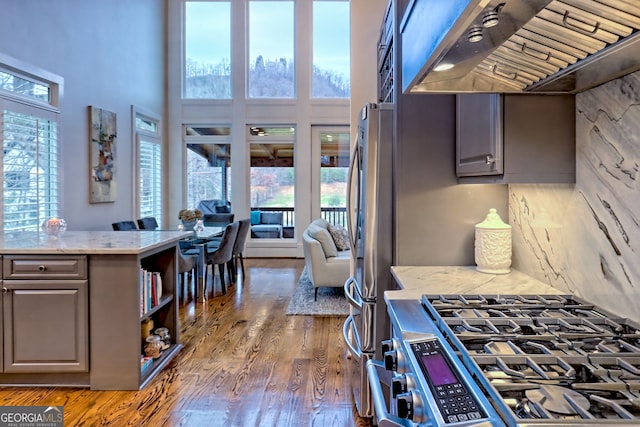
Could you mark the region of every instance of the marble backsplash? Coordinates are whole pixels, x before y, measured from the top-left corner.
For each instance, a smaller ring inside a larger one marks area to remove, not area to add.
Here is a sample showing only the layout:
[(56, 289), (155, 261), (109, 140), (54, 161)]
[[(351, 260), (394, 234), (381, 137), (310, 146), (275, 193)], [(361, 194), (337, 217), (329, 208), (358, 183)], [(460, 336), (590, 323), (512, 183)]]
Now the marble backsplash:
[(640, 182), (640, 71), (577, 95), (576, 100), (576, 185), (509, 185), (509, 222), (513, 227), (513, 267), (557, 288), (581, 297), (619, 315), (640, 321)]

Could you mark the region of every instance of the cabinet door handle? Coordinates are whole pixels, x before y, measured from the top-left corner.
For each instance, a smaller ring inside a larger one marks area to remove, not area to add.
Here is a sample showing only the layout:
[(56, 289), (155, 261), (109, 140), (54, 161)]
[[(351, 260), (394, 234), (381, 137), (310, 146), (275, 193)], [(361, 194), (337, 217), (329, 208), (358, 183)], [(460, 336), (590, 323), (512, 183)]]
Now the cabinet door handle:
[(42, 272), (46, 271), (46, 266), (44, 265), (40, 265), (39, 267), (39, 271), (43, 271)]
[(486, 156), (486, 160), (485, 160), (487, 165), (495, 164), (496, 160), (493, 156), (489, 154), (489, 155)]
[(3, 287), (2, 290), (3, 293), (5, 294), (9, 292), (9, 291), (7, 287)]

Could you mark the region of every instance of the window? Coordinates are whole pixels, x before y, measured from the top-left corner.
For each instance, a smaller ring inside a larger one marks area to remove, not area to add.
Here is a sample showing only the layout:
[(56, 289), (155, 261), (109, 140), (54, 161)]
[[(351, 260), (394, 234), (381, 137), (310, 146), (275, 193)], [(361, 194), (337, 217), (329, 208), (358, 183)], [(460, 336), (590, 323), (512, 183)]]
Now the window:
[(230, 1), (186, 1), (185, 6), (185, 49), (183, 97), (189, 99), (231, 99), (231, 18), (230, 13), (231, 5)]
[(348, 129), (332, 131), (324, 130), (319, 130), (320, 150), (320, 202), (321, 216), (332, 224), (346, 226), (346, 214), (347, 184), (350, 155), (350, 134)]
[(259, 1), (255, 0), (249, 2), (249, 50), (248, 73), (248, 98), (295, 98), (294, 33), (294, 1)]
[(255, 233), (251, 237), (285, 238), (292, 238), (294, 231), (295, 195), (295, 162), (294, 153), (295, 127), (265, 127), (251, 126), (249, 130), (250, 150), (250, 198), (252, 211), (260, 211), (281, 216), (280, 224), (283, 228), (269, 227), (262, 235)]
[[(58, 89), (63, 83), (61, 78), (42, 71), (50, 80), (37, 78), (37, 74), (24, 73), (8, 64), (0, 64), (0, 137), (3, 147), (1, 162), (3, 186), (2, 209), (3, 231), (36, 231), (44, 219), (60, 216), (60, 197), (58, 134), (59, 111), (56, 106)], [(8, 62), (12, 62), (11, 58), (4, 57)]]
[(220, 126), (185, 126), (185, 139), (187, 150), (187, 202), (189, 208), (196, 208), (201, 200), (231, 200), (231, 150), (230, 139), (231, 131), (230, 127)]
[(313, 2), (313, 63), (312, 98), (350, 98), (350, 14), (348, 1), (336, 1), (318, 0)]
[(159, 117), (155, 115), (138, 111), (134, 109), (134, 115), (136, 134), (136, 141), (138, 149), (138, 178), (139, 184), (137, 201), (138, 205), (138, 218), (155, 217), (159, 225), (162, 224), (162, 206), (163, 201), (162, 182), (162, 150), (160, 130), (161, 129)]

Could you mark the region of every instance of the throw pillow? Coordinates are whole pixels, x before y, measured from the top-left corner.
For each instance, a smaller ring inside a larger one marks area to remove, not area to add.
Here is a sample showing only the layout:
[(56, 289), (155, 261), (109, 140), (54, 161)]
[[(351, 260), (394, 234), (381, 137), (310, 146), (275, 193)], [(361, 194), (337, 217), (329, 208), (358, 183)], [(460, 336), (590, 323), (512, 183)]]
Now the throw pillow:
[(250, 221), (251, 225), (255, 225), (260, 224), (261, 216), (261, 211), (257, 210), (259, 211), (251, 211), (250, 216)]
[(350, 246), (348, 230), (342, 226), (329, 224), (328, 230), (333, 239), (335, 244), (338, 251), (342, 251), (349, 250)]
[(333, 257), (337, 256), (338, 252), (335, 244), (328, 230), (323, 228), (316, 225), (311, 224), (308, 228), (308, 234), (313, 238), (319, 241), (322, 247), (325, 257), (326, 258)]

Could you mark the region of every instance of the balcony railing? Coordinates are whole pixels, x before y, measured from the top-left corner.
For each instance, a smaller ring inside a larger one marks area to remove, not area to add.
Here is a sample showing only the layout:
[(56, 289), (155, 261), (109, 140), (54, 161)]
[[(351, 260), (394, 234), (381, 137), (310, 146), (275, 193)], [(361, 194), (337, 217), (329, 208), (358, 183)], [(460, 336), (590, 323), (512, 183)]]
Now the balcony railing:
[[(340, 225), (346, 227), (347, 225), (347, 212), (346, 207), (321, 207), (321, 217), (323, 218), (333, 225)], [(252, 211), (258, 210), (268, 212), (283, 212), (283, 227), (294, 227), (295, 213), (294, 208), (290, 207), (261, 207), (259, 208), (251, 208)]]

